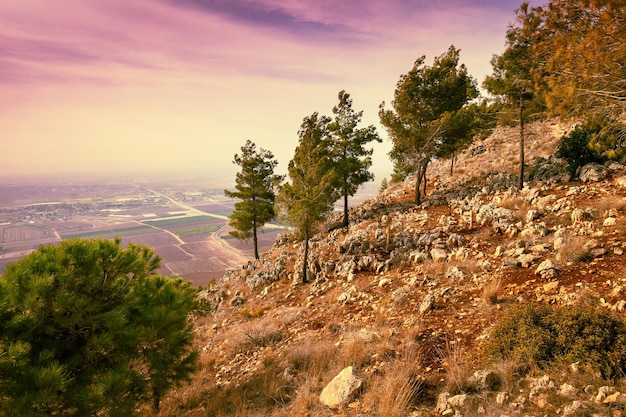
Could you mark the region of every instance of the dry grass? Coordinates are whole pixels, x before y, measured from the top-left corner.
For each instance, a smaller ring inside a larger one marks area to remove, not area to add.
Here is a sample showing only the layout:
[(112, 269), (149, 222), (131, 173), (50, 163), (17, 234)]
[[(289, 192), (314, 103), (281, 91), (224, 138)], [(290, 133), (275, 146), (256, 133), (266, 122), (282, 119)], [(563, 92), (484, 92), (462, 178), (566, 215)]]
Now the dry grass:
[(482, 292), (482, 300), (486, 303), (484, 304), (492, 305), (500, 303), (502, 301), (500, 297), (503, 291), (503, 283), (501, 278), (489, 280), (483, 287)]
[(466, 353), (463, 347), (456, 343), (447, 343), (445, 347), (439, 351), (440, 360), (446, 372), (445, 385), (445, 390), (449, 392), (453, 395), (463, 393), (467, 393), (475, 391), (475, 384), (472, 380), (473, 373)]
[(557, 250), (556, 259), (561, 262), (587, 262), (593, 259), (589, 249), (584, 246), (588, 239), (578, 236), (568, 236), (563, 237), (563, 243)]
[(516, 195), (512, 195), (502, 199), (498, 205), (503, 208), (511, 210), (513, 213), (513, 218), (517, 220), (521, 220), (525, 218), (527, 213), (531, 208), (531, 206), (526, 200), (523, 196)]
[(386, 368), (382, 374), (372, 379), (370, 383), (371, 389), (363, 396), (362, 400), (366, 407), (375, 411), (375, 415), (381, 416), (400, 417), (408, 415), (410, 406), (414, 403), (422, 382), (419, 378), (422, 364), (422, 354), (420, 349), (415, 345), (409, 345), (404, 348), (402, 353), (398, 358), (393, 360)]
[(285, 356), (286, 366), (292, 369), (296, 375), (307, 374), (309, 379), (315, 379), (319, 378), (325, 374), (333, 364), (336, 357), (337, 348), (330, 340), (315, 340), (306, 336), (301, 342), (294, 346), (290, 347)]
[(622, 212), (623, 213), (626, 209), (626, 198), (619, 196), (606, 196), (600, 198), (595, 202), (594, 207), (598, 213), (606, 215), (609, 211), (613, 211), (618, 213)]

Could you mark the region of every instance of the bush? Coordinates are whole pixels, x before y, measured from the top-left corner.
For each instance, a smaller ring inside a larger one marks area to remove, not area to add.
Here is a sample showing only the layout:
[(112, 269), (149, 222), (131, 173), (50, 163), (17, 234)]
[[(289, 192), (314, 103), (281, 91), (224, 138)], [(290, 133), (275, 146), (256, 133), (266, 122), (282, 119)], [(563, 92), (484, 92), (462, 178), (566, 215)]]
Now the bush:
[(605, 379), (623, 375), (626, 370), (626, 325), (622, 319), (595, 303), (586, 303), (582, 302), (573, 306), (556, 307), (528, 304), (512, 309), (492, 330), (489, 339), (481, 346), (486, 359), (490, 362), (513, 360), (527, 370), (535, 366), (544, 369), (554, 364), (579, 362), (580, 368), (600, 372)]
[(568, 134), (561, 137), (559, 141), (556, 156), (563, 159), (568, 163), (570, 173), (573, 177), (579, 168), (591, 162), (601, 162), (602, 158), (590, 145), (595, 135), (598, 133), (599, 129), (590, 127), (585, 125), (578, 126)]

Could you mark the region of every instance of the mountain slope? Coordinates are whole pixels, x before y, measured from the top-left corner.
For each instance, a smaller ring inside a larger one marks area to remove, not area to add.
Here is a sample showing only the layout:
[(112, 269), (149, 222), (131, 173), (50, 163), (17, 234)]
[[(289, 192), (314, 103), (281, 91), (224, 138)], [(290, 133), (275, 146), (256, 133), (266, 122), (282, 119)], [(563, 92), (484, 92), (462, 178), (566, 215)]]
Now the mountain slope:
[[(420, 415), (549, 415), (585, 412), (609, 415), (623, 407), (619, 395), (607, 404), (599, 394), (620, 392), (617, 383), (561, 369), (550, 371), (536, 369), (522, 378), (510, 363), (487, 366), (479, 353), (482, 342), (502, 315), (519, 304), (533, 302), (555, 305), (570, 305), (583, 297), (596, 297), (607, 309), (621, 313), (626, 303), (624, 248), (622, 237), (626, 229), (626, 169), (617, 163), (606, 169), (606, 178), (592, 182), (562, 182), (562, 164), (549, 159), (564, 128), (546, 121), (532, 125), (527, 143), (527, 160), (535, 177), (522, 192), (515, 189), (517, 130), (501, 128), (459, 156), (453, 176), (447, 162), (436, 162), (429, 168), (429, 194), (421, 208), (413, 205), (411, 180), (390, 186), (385, 192), (351, 210), (351, 227), (317, 234), (311, 241), (310, 284), (300, 284), (301, 244), (283, 236), (262, 258), (228, 274), (205, 292), (215, 310), (209, 317), (197, 319), (195, 325), (202, 366), (192, 383), (165, 400), (160, 416), (324, 416), (347, 415), (391, 416)], [(319, 394), (332, 378), (349, 365), (363, 378), (364, 386), (342, 407), (332, 409), (320, 403)], [(487, 387), (483, 377), (494, 371), (503, 384)], [(566, 382), (574, 388), (564, 395), (560, 390)]]

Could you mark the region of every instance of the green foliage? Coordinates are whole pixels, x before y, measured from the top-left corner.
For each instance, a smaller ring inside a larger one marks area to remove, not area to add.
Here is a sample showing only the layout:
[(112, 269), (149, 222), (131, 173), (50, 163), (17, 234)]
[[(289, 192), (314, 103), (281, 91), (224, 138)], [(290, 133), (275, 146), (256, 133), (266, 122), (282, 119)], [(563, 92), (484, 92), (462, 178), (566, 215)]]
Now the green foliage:
[[(416, 174), (415, 202), (419, 205), (421, 196), (420, 187), (430, 161), (444, 149), (455, 149), (455, 143), (467, 140), (463, 128), (463, 118), (458, 113), (469, 101), (478, 95), (474, 79), (468, 75), (466, 67), (459, 64), (460, 51), (452, 45), (445, 54), (435, 58), (432, 66), (424, 66), (425, 56), (416, 60), (413, 67), (407, 74), (403, 74), (397, 84), (392, 103), (393, 109), (386, 109), (383, 102), (379, 109), (379, 116), (382, 124), (386, 129), (393, 143), (393, 147), (389, 155), (394, 163), (394, 181), (403, 178), (412, 173)], [(444, 151), (442, 155), (451, 155), (452, 151)]]
[(380, 194), (381, 193), (386, 190), (389, 186), (389, 182), (385, 176), (381, 182), (379, 190)]
[(215, 224), (213, 225), (209, 225), (180, 229), (173, 231), (177, 236), (182, 237), (199, 235), (211, 233), (215, 232), (222, 228), (223, 224)]
[(253, 236), (255, 258), (259, 259), (257, 230), (277, 216), (274, 209), (275, 195), (274, 191), (283, 177), (273, 174), (277, 163), (272, 153), (264, 149), (257, 150), (254, 143), (248, 140), (241, 150), (241, 155), (235, 154), (233, 163), (241, 167), (241, 171), (236, 174), (236, 191), (224, 190), (225, 195), (241, 200), (235, 203), (235, 208), (229, 217), (229, 223), (235, 230), (230, 234), (239, 239), (247, 239)]
[(336, 182), (335, 187), (344, 199), (344, 216), (343, 223), (344, 227), (348, 227), (348, 196), (353, 196), (357, 191), (359, 186), (365, 182), (373, 180), (374, 176), (369, 170), (372, 164), (371, 156), (374, 149), (365, 149), (365, 145), (373, 141), (381, 142), (373, 124), (365, 128), (357, 128), (362, 118), (362, 112), (355, 112), (352, 108), (352, 100), (349, 94), (343, 90), (338, 94), (339, 104), (333, 108), (334, 119), (329, 125), (329, 145), (333, 169), (336, 173)]
[(623, 86), (626, 75), (626, 45), (620, 41), (626, 37), (626, 0), (569, 0), (552, 0), (542, 7), (531, 8), (532, 13), (540, 20), (540, 24), (533, 28), (537, 41), (533, 46), (534, 61), (541, 64), (534, 73), (535, 79), (540, 79), (548, 85), (544, 90), (548, 106), (552, 113), (560, 116), (589, 118), (610, 116), (614, 120), (619, 120), (626, 109), (626, 91)]
[(562, 136), (559, 141), (556, 156), (565, 160), (568, 164), (570, 173), (573, 177), (579, 168), (588, 163), (595, 162), (599, 162), (601, 159), (600, 155), (594, 150), (590, 146), (593, 138), (599, 131), (586, 125), (579, 125), (567, 134)]
[(579, 362), (581, 367), (589, 370), (598, 371), (606, 378), (623, 375), (626, 370), (626, 326), (621, 318), (593, 302), (582, 302), (573, 306), (557, 307), (541, 305), (526, 304), (513, 309), (492, 329), (489, 339), (482, 346), (484, 355), (489, 362), (513, 360), (526, 369), (536, 366), (542, 369), (554, 364)]
[(332, 156), (327, 145), (329, 118), (316, 113), (304, 118), (299, 131), (299, 142), (293, 158), (289, 163), (288, 170), (290, 181), (281, 186), (278, 198), (279, 204), (287, 221), (295, 227), (295, 236), (304, 241), (304, 262), (301, 281), (306, 282), (307, 259), (308, 253), (308, 241), (315, 233), (320, 223), (333, 210), (333, 203), (337, 200), (338, 194), (334, 186), (337, 182), (337, 173), (332, 167)]
[(196, 291), (179, 279), (166, 278), (155, 274), (160, 262), (152, 249), (142, 245), (130, 244), (123, 249), (119, 241), (70, 239), (55, 245), (41, 246), (38, 250), (9, 266), (0, 282), (0, 416), (47, 416), (52, 415), (75, 416), (93, 415), (108, 416), (133, 416), (139, 403), (150, 400), (157, 409), (160, 397), (169, 389), (186, 379), (195, 368), (196, 354), (192, 349), (193, 333), (186, 316), (196, 307)]

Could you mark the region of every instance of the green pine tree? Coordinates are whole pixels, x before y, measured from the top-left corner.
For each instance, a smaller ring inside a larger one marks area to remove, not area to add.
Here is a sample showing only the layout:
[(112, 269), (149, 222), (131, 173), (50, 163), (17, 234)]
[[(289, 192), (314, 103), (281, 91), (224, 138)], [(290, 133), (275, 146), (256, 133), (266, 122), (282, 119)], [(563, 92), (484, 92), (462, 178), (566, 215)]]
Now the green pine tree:
[(472, 99), (478, 95), (474, 79), (468, 74), (465, 65), (459, 65), (460, 50), (451, 45), (448, 51), (435, 59), (432, 66), (424, 66), (425, 56), (420, 57), (409, 72), (401, 76), (397, 84), (392, 105), (393, 109), (385, 109), (385, 102), (380, 105), (379, 114), (382, 125), (386, 128), (394, 147), (389, 154), (394, 163), (394, 171), (393, 181), (403, 178), (412, 173), (416, 174), (415, 193), (415, 202), (420, 205), (422, 192), (420, 188), (425, 179), (428, 165), (438, 153), (443, 145), (454, 138), (454, 132), (450, 129), (454, 114), (459, 111)]
[(160, 261), (151, 248), (131, 243), (123, 249), (119, 241), (70, 239), (55, 245), (41, 246), (38, 250), (8, 266), (6, 274), (0, 281), (0, 416), (84, 416), (88, 415), (119, 416), (134, 416), (138, 405), (149, 400), (157, 407), (160, 398), (167, 390), (186, 379), (195, 368), (196, 355), (192, 347), (193, 334), (186, 317), (195, 307), (196, 290), (176, 279), (164, 278), (155, 273)]
[(229, 233), (238, 239), (246, 239), (253, 238), (255, 260), (259, 259), (258, 246), (258, 231), (262, 226), (277, 217), (274, 209), (275, 195), (274, 189), (283, 178), (273, 173), (277, 163), (272, 153), (264, 149), (257, 150), (254, 143), (249, 140), (241, 148), (241, 155), (235, 154), (233, 163), (241, 167), (241, 171), (236, 174), (236, 191), (224, 190), (225, 195), (241, 200), (235, 204), (235, 209), (230, 216), (229, 223), (235, 230)]
[(337, 175), (337, 182), (336, 187), (343, 199), (344, 207), (343, 226), (347, 228), (349, 224), (348, 211), (348, 197), (353, 195), (358, 191), (358, 187), (365, 182), (373, 180), (374, 176), (369, 170), (372, 164), (371, 156), (374, 149), (365, 149), (366, 145), (373, 141), (382, 142), (373, 125), (363, 128), (356, 127), (361, 122), (363, 111), (357, 112), (353, 110), (350, 95), (343, 90), (338, 94), (339, 104), (333, 108), (334, 120), (329, 124), (330, 142), (329, 146), (332, 157), (333, 167)]
[(303, 283), (307, 282), (309, 240), (315, 233), (320, 222), (332, 211), (334, 203), (338, 196), (334, 187), (336, 183), (336, 174), (332, 167), (332, 160), (327, 146), (329, 118), (316, 113), (305, 118), (299, 130), (299, 142), (294, 155), (288, 166), (288, 172), (290, 181), (282, 185), (278, 197), (279, 203), (288, 222), (295, 227), (295, 236), (304, 241), (303, 266), (301, 277)]
[(507, 32), (507, 47), (502, 55), (494, 55), (491, 62), (493, 69), (493, 74), (484, 79), (483, 86), (489, 93), (493, 94), (503, 107), (515, 113), (517, 122), (519, 126), (519, 150), (520, 158), (518, 187), (522, 189), (524, 185), (525, 161), (525, 125), (530, 117), (535, 117), (543, 111), (543, 101), (538, 93), (539, 87), (532, 75), (537, 68), (537, 62), (534, 58), (532, 49), (537, 40), (537, 30), (541, 21), (535, 9), (529, 7), (527, 3), (523, 3), (517, 11), (517, 23), (509, 28)]

